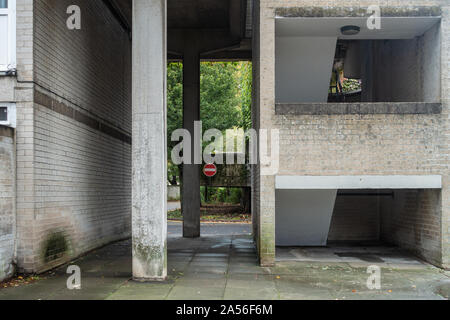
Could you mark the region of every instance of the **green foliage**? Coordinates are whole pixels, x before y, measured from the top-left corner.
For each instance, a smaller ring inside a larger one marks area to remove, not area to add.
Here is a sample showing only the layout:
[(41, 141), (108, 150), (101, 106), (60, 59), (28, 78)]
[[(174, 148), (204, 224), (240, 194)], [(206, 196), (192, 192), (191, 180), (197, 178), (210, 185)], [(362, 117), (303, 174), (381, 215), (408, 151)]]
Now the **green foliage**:
[[(215, 128), (221, 131), (238, 127), (246, 129), (251, 127), (252, 66), (250, 62), (226, 62), (220, 63), (214, 62), (203, 62), (201, 65), (201, 89), (200, 98), (201, 117), (204, 131)], [(177, 144), (171, 142), (170, 139), (173, 131), (183, 127), (183, 67), (181, 63), (170, 63), (168, 66), (168, 78), (167, 82), (168, 90), (167, 104), (168, 112), (168, 126), (169, 148), (170, 150)]]
[(241, 127), (245, 130), (252, 128), (252, 93), (252, 64), (247, 62), (248, 63), (241, 63), (239, 66), (239, 78), (240, 86), (239, 84), (241, 103), (241, 116), (242, 122)]
[(171, 152), (176, 143), (171, 142), (171, 135), (175, 130), (183, 127), (183, 67), (181, 63), (171, 63), (168, 65), (167, 76), (167, 120), (168, 142), (169, 156)]
[(201, 119), (203, 123), (203, 130), (205, 131), (214, 128), (224, 131), (241, 125), (240, 116), (241, 118), (240, 109), (239, 88), (238, 78), (236, 74), (238, 70), (237, 63), (228, 62), (226, 63), (219, 63), (205, 62), (201, 64), (201, 92), (200, 96), (201, 102)]
[[(223, 132), (228, 129), (239, 128), (249, 129), (252, 125), (251, 119), (252, 81), (252, 66), (250, 62), (203, 62), (201, 65), (201, 86), (200, 99), (201, 119), (203, 123), (203, 131), (215, 128)], [(183, 127), (183, 67), (182, 63), (169, 63), (167, 73), (167, 107), (168, 109), (167, 116), (168, 152), (169, 160), (173, 148), (178, 142), (171, 142), (171, 136), (174, 131)], [(180, 174), (180, 169), (169, 161), (168, 170), (169, 179)]]
[(68, 245), (66, 237), (63, 232), (55, 232), (50, 234), (46, 240), (44, 244), (44, 258), (45, 262), (48, 262), (56, 260), (64, 256), (68, 249)]
[(345, 79), (343, 83), (343, 91), (346, 92), (350, 92), (355, 91), (363, 89), (362, 88), (360, 80), (354, 79)]
[(205, 201), (205, 187), (201, 187), (201, 199), (202, 203), (215, 204), (224, 204), (222, 203), (231, 204), (240, 204), (241, 199), (243, 195), (242, 188), (235, 188), (213, 187), (208, 187), (208, 202)]

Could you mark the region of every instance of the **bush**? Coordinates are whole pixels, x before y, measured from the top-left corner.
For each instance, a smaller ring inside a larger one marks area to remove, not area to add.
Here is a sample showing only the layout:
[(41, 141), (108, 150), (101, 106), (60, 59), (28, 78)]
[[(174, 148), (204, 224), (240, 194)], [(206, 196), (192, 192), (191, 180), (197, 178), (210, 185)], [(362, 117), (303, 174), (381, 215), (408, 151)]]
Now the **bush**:
[[(222, 203), (233, 204), (240, 204), (243, 193), (241, 188), (218, 188), (208, 187), (208, 204), (218, 204)], [(201, 197), (202, 203), (205, 203), (205, 187), (201, 187)]]

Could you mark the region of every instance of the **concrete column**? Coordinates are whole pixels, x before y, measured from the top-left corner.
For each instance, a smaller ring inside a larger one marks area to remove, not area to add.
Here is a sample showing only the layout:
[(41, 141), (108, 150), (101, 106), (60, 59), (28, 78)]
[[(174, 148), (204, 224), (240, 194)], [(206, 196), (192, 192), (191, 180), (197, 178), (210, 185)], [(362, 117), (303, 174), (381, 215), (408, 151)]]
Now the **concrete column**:
[(165, 280), (167, 276), (167, 182), (166, 121), (166, 62), (167, 58), (166, 47), (166, 1), (158, 0), (133, 0), (133, 50), (132, 59), (133, 75), (132, 80), (133, 120), (133, 144), (132, 151), (133, 175), (132, 206), (133, 262), (133, 276), (135, 280), (146, 281)]
[(193, 41), (188, 41), (184, 54), (183, 66), (184, 74), (183, 84), (184, 88), (183, 107), (183, 122), (184, 128), (190, 132), (192, 139), (192, 155), (191, 164), (183, 164), (182, 199), (183, 229), (183, 236), (186, 238), (193, 238), (200, 237), (200, 207), (201, 203), (200, 190), (200, 172), (201, 166), (193, 163), (199, 158), (198, 151), (195, 147), (195, 138), (200, 139), (200, 137), (195, 135), (194, 121), (200, 121), (200, 57), (194, 38)]

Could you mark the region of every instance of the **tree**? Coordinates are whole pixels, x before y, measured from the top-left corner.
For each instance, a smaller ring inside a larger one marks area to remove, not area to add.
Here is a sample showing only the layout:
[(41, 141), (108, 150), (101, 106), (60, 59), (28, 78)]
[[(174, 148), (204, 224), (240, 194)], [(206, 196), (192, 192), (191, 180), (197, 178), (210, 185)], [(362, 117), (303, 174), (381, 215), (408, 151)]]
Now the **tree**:
[[(201, 119), (203, 123), (203, 132), (210, 129), (214, 128), (224, 132), (228, 129), (239, 128), (249, 129), (251, 126), (251, 103), (252, 81), (252, 68), (250, 62), (201, 62), (200, 99)], [(168, 75), (167, 84), (168, 88), (167, 97), (167, 120), (168, 145), (169, 159), (173, 148), (179, 142), (171, 142), (171, 136), (174, 131), (183, 127), (183, 68), (182, 63), (170, 63), (168, 66)], [(169, 180), (175, 175), (179, 176), (179, 168), (169, 161)]]
[(241, 117), (242, 121), (241, 126), (245, 130), (252, 128), (252, 78), (252, 64), (249, 62), (243, 62), (239, 64), (239, 74), (238, 72), (240, 86), (239, 84), (241, 104)]
[(229, 62), (220, 63), (206, 62), (201, 64), (201, 92), (200, 96), (201, 104), (201, 119), (203, 123), (203, 130), (205, 131), (214, 128), (223, 131), (239, 126), (241, 122), (239, 91), (239, 84), (236, 76), (237, 70), (237, 63)]

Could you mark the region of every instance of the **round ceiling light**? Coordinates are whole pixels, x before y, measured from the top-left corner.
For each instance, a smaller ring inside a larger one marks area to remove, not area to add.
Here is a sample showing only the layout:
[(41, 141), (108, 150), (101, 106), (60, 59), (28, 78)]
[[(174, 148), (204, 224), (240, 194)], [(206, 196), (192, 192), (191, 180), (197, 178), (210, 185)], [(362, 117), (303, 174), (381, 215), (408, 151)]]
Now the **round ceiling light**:
[(352, 25), (348, 25), (341, 28), (341, 33), (346, 36), (351, 36), (359, 34), (361, 30), (361, 28), (357, 26)]

